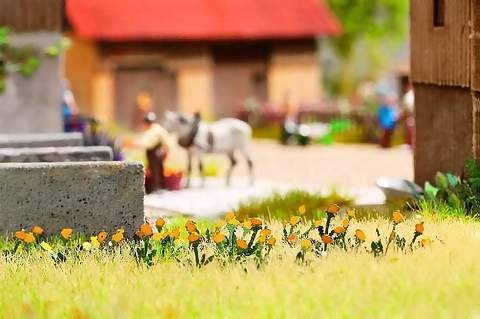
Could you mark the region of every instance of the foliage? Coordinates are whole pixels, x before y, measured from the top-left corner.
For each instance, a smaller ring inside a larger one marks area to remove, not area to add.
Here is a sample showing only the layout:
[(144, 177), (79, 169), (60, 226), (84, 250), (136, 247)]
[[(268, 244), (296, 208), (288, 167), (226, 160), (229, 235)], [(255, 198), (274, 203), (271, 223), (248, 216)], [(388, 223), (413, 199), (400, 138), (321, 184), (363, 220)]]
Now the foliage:
[[(327, 74), (327, 81), (330, 85), (329, 89), (333, 93), (348, 96), (354, 91), (358, 81), (364, 78), (375, 78), (378, 74), (378, 70), (389, 62), (389, 57), (393, 55), (388, 53), (405, 41), (408, 29), (408, 1), (400, 0), (379, 0), (361, 1), (339, 0), (328, 0), (328, 4), (339, 19), (342, 25), (343, 31), (340, 36), (330, 38), (326, 43), (334, 52), (341, 64), (339, 70), (332, 70), (331, 74)], [(354, 74), (356, 64), (365, 68), (367, 74)]]
[(332, 204), (336, 203), (342, 206), (352, 204), (352, 199), (339, 194), (334, 190), (326, 195), (299, 190), (294, 190), (286, 193), (275, 193), (268, 197), (264, 198), (250, 199), (240, 204), (238, 208), (233, 212), (241, 219), (256, 216), (267, 218), (268, 220), (277, 219), (286, 219), (292, 214), (296, 214), (299, 206), (306, 206), (305, 218), (312, 220), (321, 217), (325, 208)]

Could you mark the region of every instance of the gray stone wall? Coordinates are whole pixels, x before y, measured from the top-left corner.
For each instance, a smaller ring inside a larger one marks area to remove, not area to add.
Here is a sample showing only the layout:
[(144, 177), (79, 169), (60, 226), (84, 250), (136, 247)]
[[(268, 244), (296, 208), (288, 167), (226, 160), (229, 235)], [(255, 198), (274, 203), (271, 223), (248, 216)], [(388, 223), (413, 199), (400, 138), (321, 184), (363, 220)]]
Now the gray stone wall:
[(101, 230), (111, 232), (123, 226), (128, 236), (133, 236), (134, 232), (144, 219), (143, 205), (144, 191), (144, 176), (142, 164), (121, 162), (84, 162), (82, 163), (30, 163), (0, 164), (0, 233), (13, 232), (22, 228), (29, 229), (36, 224), (44, 228), (47, 234), (57, 234), (62, 228), (67, 227), (73, 228), (75, 232), (81, 232), (87, 235), (96, 233)]
[(84, 146), (84, 141), (82, 133), (45, 133), (43, 134), (0, 134), (0, 148), (10, 148), (33, 147), (56, 147), (79, 146)]
[(87, 146), (85, 147), (51, 147), (29, 148), (0, 148), (0, 163), (17, 163), (40, 162), (64, 162), (87, 161), (113, 161), (113, 152), (110, 146)]
[[(0, 133), (30, 133), (53, 132), (61, 132), (63, 128), (61, 110), (61, 81), (63, 72), (61, 67), (60, 58), (46, 58), (42, 59), (40, 68), (35, 72), (31, 78), (26, 78), (19, 74), (15, 74), (7, 79), (7, 90), (0, 94)], [(61, 38), (61, 34), (56, 32), (29, 32), (31, 33), (11, 34), (12, 43), (16, 46), (33, 45), (41, 48), (45, 48), (57, 42)]]

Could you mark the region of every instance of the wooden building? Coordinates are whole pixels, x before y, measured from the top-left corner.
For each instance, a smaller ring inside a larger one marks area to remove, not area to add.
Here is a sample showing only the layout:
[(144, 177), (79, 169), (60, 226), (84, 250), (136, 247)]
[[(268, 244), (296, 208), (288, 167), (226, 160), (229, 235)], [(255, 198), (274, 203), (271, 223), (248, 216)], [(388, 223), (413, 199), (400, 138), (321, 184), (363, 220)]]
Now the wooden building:
[(480, 155), (480, 0), (411, 0), (411, 80), (414, 86), (415, 96), (416, 135), (414, 160), (415, 170), (415, 178), (418, 183), (433, 179), (437, 171), (447, 171), (462, 175), (465, 161), (472, 156), (478, 159)]
[(319, 102), (321, 95), (321, 71), (316, 54), (316, 37), (339, 34), (340, 27), (335, 18), (321, 0), (141, 0), (67, 0), (66, 11), (71, 30), (73, 45), (66, 55), (66, 74), (71, 84), (78, 103), (86, 112), (107, 120), (112, 119), (131, 127), (135, 111), (135, 99), (139, 92), (146, 92), (152, 96), (156, 112), (161, 113), (167, 109), (176, 109), (187, 112), (200, 111), (207, 118), (230, 116), (249, 98), (254, 98), (261, 102), (281, 103), (288, 92), (304, 103)]

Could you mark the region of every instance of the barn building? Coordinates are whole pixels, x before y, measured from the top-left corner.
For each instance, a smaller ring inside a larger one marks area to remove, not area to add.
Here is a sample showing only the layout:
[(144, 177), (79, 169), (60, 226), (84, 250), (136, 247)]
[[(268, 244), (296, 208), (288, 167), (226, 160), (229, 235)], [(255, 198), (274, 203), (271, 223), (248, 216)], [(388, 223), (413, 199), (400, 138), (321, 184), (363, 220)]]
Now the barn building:
[(465, 161), (472, 156), (478, 159), (480, 155), (480, 0), (411, 0), (411, 80), (414, 86), (415, 96), (416, 135), (414, 156), (415, 178), (418, 183), (433, 179), (437, 171), (463, 173)]
[(66, 75), (70, 82), (78, 103), (84, 111), (105, 120), (115, 120), (124, 125), (131, 126), (135, 111), (135, 100), (140, 92), (147, 92), (153, 99), (158, 114), (169, 108), (187, 112), (201, 111), (204, 117), (213, 118), (232, 116), (246, 99), (253, 98), (260, 102), (282, 103), (287, 94), (292, 94), (302, 103), (314, 103), (319, 101), (322, 95), (321, 82), (321, 69), (318, 62), (316, 41), (318, 37), (336, 35), (341, 31), (336, 19), (321, 0), (141, 0), (67, 0), (66, 13), (73, 45), (66, 54)]

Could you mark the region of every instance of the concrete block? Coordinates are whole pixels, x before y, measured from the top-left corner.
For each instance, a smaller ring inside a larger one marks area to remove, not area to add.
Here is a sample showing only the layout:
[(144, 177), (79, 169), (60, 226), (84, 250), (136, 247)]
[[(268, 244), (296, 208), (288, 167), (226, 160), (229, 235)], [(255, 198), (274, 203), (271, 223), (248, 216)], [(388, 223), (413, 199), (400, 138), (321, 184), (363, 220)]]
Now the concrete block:
[(73, 228), (75, 232), (80, 232), (87, 235), (94, 234), (101, 230), (112, 232), (118, 228), (123, 227), (127, 236), (132, 236), (137, 228), (144, 220), (143, 201), (144, 197), (144, 179), (143, 166), (137, 163), (117, 162), (82, 162), (78, 163), (14, 163), (0, 164), (0, 233), (9, 233), (22, 228), (29, 229), (36, 224), (44, 228), (47, 234), (57, 234), (62, 228), (67, 227)]
[(0, 134), (0, 148), (9, 148), (32, 147), (57, 147), (80, 146), (84, 145), (83, 135), (80, 133), (43, 133), (39, 134), (6, 134), (4, 135)]
[(29, 148), (0, 148), (0, 163), (14, 163), (16, 162), (20, 163), (37, 162), (69, 162), (92, 161), (109, 161), (113, 160), (113, 152), (110, 146), (87, 146), (85, 147), (51, 147)]

